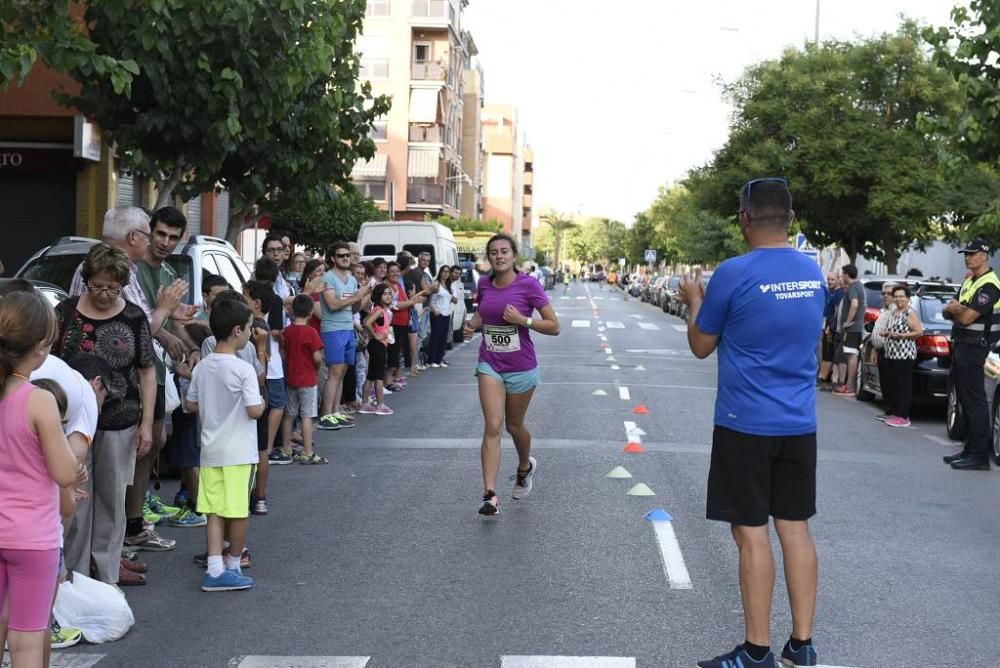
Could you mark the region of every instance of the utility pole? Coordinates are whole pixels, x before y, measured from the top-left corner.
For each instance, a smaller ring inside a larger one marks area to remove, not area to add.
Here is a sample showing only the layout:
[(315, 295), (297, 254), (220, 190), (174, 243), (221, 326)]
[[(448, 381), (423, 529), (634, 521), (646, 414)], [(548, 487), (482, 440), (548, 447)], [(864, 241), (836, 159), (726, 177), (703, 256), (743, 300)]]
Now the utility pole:
[(816, 0), (815, 22), (814, 45), (818, 47), (819, 41), (820, 19), (820, 12), (821, 0)]

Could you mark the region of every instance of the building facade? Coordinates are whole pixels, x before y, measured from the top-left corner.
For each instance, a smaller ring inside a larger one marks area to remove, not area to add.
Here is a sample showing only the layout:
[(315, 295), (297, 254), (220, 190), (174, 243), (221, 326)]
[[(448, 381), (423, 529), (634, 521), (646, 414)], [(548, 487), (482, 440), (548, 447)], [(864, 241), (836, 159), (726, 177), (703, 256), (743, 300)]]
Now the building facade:
[(357, 47), (361, 55), (361, 80), (370, 81), (375, 95), (386, 94), (392, 96), (392, 105), (387, 117), (378, 121), (375, 130), (377, 153), (373, 159), (356, 165), (351, 177), (356, 186), (396, 219), (423, 220), (427, 215), (459, 216), (463, 189), (470, 179), (463, 169), (464, 74), (475, 48), (471, 35), (461, 29), (462, 12), (468, 0), (368, 0), (364, 30)]
[(502, 105), (485, 105), (482, 118), (485, 159), (483, 173), (483, 218), (489, 220), (497, 220), (502, 226), (503, 231), (523, 240), (524, 200), (524, 169), (522, 140), (516, 108)]
[[(58, 104), (53, 98), (53, 91), (77, 92), (77, 84), (66, 75), (56, 74), (39, 61), (21, 86), (12, 83), (0, 95), (0, 222), (5, 233), (5, 242), (0, 254), (7, 275), (12, 275), (35, 252), (65, 236), (100, 237), (104, 214), (112, 205), (129, 204), (150, 208), (155, 203), (156, 194), (152, 183), (123, 172), (112, 147), (103, 138), (99, 127), (82, 117), (77, 111)], [(209, 193), (182, 205), (189, 220), (189, 234), (224, 234), (228, 213), (227, 197)]]
[(460, 213), (463, 218), (482, 219), (483, 213), (483, 179), (484, 153), (482, 114), (485, 99), (483, 74), (481, 68), (477, 66), (466, 70), (464, 74), (464, 106), (462, 156), (464, 170), (470, 181), (463, 183)]

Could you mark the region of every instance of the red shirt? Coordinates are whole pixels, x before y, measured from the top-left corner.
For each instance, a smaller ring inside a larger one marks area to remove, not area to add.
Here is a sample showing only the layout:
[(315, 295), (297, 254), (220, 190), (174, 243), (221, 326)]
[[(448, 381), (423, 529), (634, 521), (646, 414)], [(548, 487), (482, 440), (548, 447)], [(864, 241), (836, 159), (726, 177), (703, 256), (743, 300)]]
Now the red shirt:
[(318, 382), (318, 375), (313, 359), (313, 352), (324, 349), (319, 335), (311, 326), (291, 324), (284, 329), (284, 336), (286, 355), (286, 384), (292, 388), (306, 388), (316, 386)]
[[(392, 319), (392, 325), (397, 326), (409, 326), (410, 322), (410, 310), (406, 308), (394, 312)], [(398, 302), (402, 302), (407, 301), (408, 297), (403, 287), (398, 282), (395, 286)]]

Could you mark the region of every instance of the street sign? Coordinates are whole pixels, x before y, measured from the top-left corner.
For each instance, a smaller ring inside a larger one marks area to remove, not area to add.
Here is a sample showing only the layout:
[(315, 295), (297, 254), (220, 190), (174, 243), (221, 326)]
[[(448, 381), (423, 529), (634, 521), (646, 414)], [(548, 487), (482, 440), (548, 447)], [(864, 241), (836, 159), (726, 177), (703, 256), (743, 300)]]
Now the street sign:
[(618, 263), (621, 266), (625, 266), (626, 264), (626, 258), (619, 258)]
[(652, 249), (645, 249), (644, 256), (645, 262), (650, 263), (655, 263), (657, 259), (657, 254), (656, 250)]

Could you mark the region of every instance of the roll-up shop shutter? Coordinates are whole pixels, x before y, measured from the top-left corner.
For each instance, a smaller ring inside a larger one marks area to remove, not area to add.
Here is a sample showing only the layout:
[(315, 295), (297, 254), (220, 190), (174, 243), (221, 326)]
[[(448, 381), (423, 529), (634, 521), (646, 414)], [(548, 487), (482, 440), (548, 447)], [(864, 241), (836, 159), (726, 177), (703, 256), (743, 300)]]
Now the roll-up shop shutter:
[(200, 195), (188, 201), (186, 205), (187, 233), (190, 238), (201, 234), (202, 220), (202, 202), (201, 195)]
[(118, 175), (117, 184), (117, 194), (116, 203), (120, 206), (133, 205), (135, 201), (135, 178), (131, 175), (122, 173)]
[(216, 237), (225, 239), (227, 233), (229, 221), (229, 194), (227, 190), (223, 190), (217, 194), (215, 205)]

